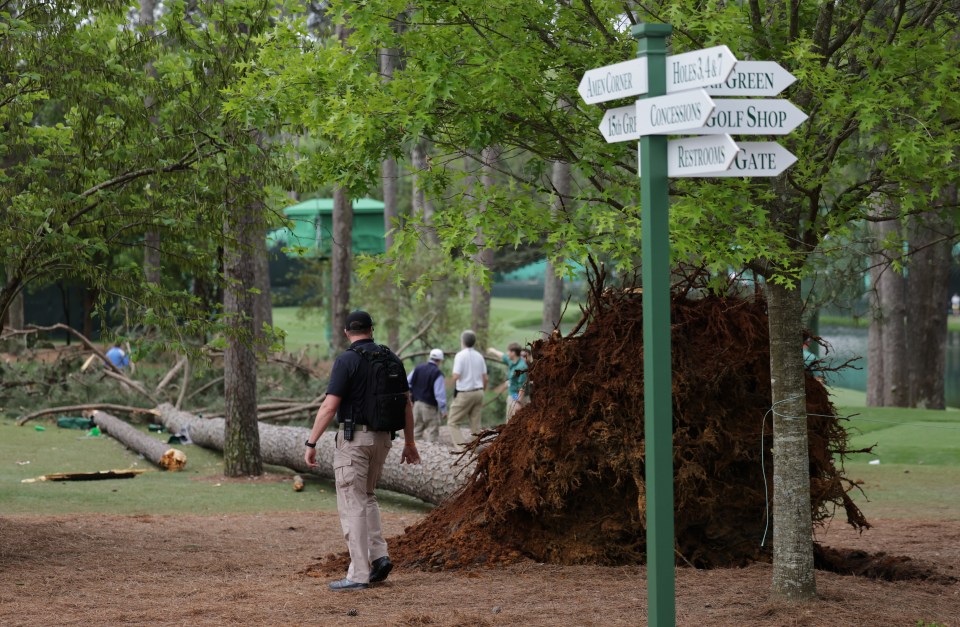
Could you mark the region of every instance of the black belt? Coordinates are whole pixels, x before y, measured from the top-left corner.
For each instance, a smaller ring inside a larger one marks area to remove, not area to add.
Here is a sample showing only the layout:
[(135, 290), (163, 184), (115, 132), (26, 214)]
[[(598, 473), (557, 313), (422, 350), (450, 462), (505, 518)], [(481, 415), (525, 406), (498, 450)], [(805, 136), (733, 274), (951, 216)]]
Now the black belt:
[(469, 390), (465, 390), (459, 391), (462, 393), (479, 391), (483, 391), (484, 389), (482, 386), (481, 388), (477, 388)]
[[(365, 432), (369, 431), (373, 432), (374, 430), (367, 425), (354, 424), (353, 428), (354, 432), (359, 431)], [(338, 430), (340, 431), (344, 431), (345, 427), (344, 423), (339, 423)]]

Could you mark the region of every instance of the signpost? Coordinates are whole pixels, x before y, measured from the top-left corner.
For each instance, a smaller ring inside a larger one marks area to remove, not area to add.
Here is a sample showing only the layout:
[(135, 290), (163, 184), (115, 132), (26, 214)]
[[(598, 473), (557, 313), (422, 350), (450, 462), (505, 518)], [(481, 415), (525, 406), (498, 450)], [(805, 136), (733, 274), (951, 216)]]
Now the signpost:
[(599, 128), (606, 141), (610, 143), (639, 139), (640, 134), (637, 128), (637, 105), (629, 105), (622, 107), (609, 109), (605, 112)]
[(722, 83), (728, 79), (737, 61), (727, 46), (723, 45), (666, 57), (667, 72), (666, 93), (673, 93)]
[[(740, 151), (740, 145), (727, 134), (684, 138), (667, 141), (667, 157), (668, 177), (695, 177), (718, 176), (717, 172), (724, 171), (731, 166)], [(640, 160), (639, 175), (643, 179), (642, 156)]]
[(680, 173), (675, 176), (728, 177), (773, 177), (782, 173), (796, 162), (796, 157), (776, 142), (737, 142), (739, 149), (736, 153), (729, 168), (720, 168), (716, 171), (700, 173), (693, 175)]
[(638, 58), (588, 71), (584, 75), (578, 87), (578, 92), (586, 103), (593, 104), (633, 96), (641, 95), (647, 92), (647, 67), (643, 59)]
[(732, 73), (723, 81), (705, 88), (710, 95), (723, 96), (776, 96), (795, 81), (795, 77), (775, 62), (769, 61), (738, 61), (734, 67)]
[(660, 135), (671, 134), (700, 127), (707, 122), (714, 109), (714, 102), (702, 88), (658, 97), (654, 97), (638, 100), (636, 104), (639, 135), (655, 134)]
[(707, 176), (714, 172), (723, 171), (730, 167), (738, 153), (738, 144), (727, 134), (669, 140), (667, 148), (668, 177), (684, 177)]
[(747, 135), (784, 135), (791, 132), (809, 117), (789, 101), (780, 99), (757, 100), (741, 99), (722, 99), (714, 98), (715, 109), (703, 127), (684, 130), (687, 134), (706, 134), (725, 133)]
[[(608, 143), (639, 139), (639, 173), (641, 178), (644, 398), (647, 580), (648, 584), (648, 626), (675, 625), (673, 449), (672, 385), (670, 327), (669, 177), (733, 177), (778, 176), (797, 160), (776, 142), (735, 142), (728, 133), (755, 135), (786, 135), (808, 117), (785, 100), (713, 100), (710, 96), (776, 96), (796, 79), (773, 61), (737, 61), (726, 45), (670, 56), (666, 56), (666, 39), (673, 27), (666, 24), (639, 24), (631, 30), (638, 43), (638, 58), (586, 72), (577, 91), (590, 104), (645, 94), (636, 104), (606, 110), (599, 129)], [(667, 135), (679, 133), (696, 135), (667, 141)]]

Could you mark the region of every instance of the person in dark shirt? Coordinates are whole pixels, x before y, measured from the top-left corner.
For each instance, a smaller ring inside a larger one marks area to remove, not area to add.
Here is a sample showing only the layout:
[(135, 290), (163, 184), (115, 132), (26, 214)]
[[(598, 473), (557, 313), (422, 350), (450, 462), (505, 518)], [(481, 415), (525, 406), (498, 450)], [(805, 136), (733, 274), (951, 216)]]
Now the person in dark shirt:
[(441, 422), (447, 415), (447, 401), (445, 389), (445, 378), (439, 366), (444, 361), (444, 355), (441, 349), (435, 348), (430, 351), (428, 361), (416, 366), (409, 376), (408, 381), (413, 399), (414, 429), (415, 439), (424, 439), (431, 442), (438, 442)]
[[(392, 447), (390, 431), (369, 431), (362, 415), (353, 426), (352, 438), (347, 439), (342, 419), (335, 438), (334, 469), (338, 510), (351, 561), (345, 578), (329, 584), (330, 589), (338, 591), (364, 589), (371, 583), (383, 582), (393, 567), (382, 532), (379, 506), (374, 491), (388, 453)], [(364, 357), (354, 350), (346, 350), (337, 357), (332, 370), (325, 398), (317, 413), (314, 425), (307, 440), (304, 458), (309, 467), (316, 467), (316, 444), (335, 416), (354, 417), (354, 409), (363, 407), (369, 383), (366, 379), (367, 368), (363, 367)], [(354, 349), (373, 342), (373, 320), (366, 311), (354, 311), (348, 315), (344, 331)], [(407, 398), (402, 463), (420, 464), (420, 457), (414, 441), (412, 405)]]

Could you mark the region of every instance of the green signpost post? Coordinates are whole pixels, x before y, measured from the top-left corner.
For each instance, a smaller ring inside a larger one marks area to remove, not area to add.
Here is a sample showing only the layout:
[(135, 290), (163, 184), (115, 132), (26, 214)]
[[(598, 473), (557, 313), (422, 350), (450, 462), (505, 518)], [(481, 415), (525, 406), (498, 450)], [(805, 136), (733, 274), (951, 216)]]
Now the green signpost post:
[[(643, 306), (646, 524), (647, 534), (648, 625), (657, 626), (675, 625), (675, 615), (672, 376), (670, 299), (669, 177), (777, 176), (792, 164), (796, 158), (774, 142), (754, 142), (738, 145), (725, 130), (747, 134), (787, 134), (807, 117), (787, 101), (714, 101), (709, 95), (776, 95), (794, 78), (773, 62), (744, 62), (740, 64), (725, 45), (667, 57), (666, 40), (673, 30), (670, 24), (641, 24), (634, 27), (631, 34), (638, 40), (638, 58), (586, 72), (577, 90), (586, 103), (593, 104), (633, 96), (643, 96), (634, 105), (606, 110), (600, 129), (608, 143), (639, 139), (639, 173), (641, 180), (641, 225)], [(668, 133), (690, 133), (700, 136), (667, 141)]]
[[(643, 318), (645, 470), (647, 542), (648, 625), (675, 625), (674, 534), (674, 508), (672, 456), (672, 368), (670, 330), (669, 257), (669, 196), (668, 165), (666, 157), (667, 137), (662, 135), (645, 135), (640, 138), (641, 192)], [(638, 39), (638, 56), (646, 58), (648, 70), (648, 98), (666, 94), (666, 37), (673, 31), (670, 25), (640, 24), (632, 31)]]

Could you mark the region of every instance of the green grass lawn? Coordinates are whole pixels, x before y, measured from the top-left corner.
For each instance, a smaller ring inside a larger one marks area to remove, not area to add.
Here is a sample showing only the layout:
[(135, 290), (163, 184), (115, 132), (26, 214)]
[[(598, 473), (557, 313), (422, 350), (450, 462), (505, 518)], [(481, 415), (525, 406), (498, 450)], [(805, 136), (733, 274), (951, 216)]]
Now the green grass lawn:
[(865, 393), (834, 389), (832, 397), (840, 415), (849, 417), (846, 423), (851, 433), (850, 445), (853, 449), (874, 446), (873, 453), (853, 454), (844, 464), (847, 477), (857, 482), (866, 494), (851, 492), (855, 500), (868, 517), (925, 518), (960, 520), (960, 411), (953, 409), (944, 411), (895, 408), (865, 408)]
[[(491, 298), (491, 346), (503, 349), (508, 343), (515, 342), (525, 345), (542, 337), (540, 330), (540, 323), (542, 316), (542, 300), (504, 298)], [(287, 352), (296, 353), (305, 348), (312, 356), (326, 356), (327, 336), (327, 321), (325, 311), (311, 311), (305, 314), (297, 307), (275, 307), (273, 311), (274, 325), (286, 333), (285, 348)], [(581, 313), (578, 305), (571, 302), (564, 315), (561, 328), (565, 330), (570, 328), (580, 319)], [(451, 351), (458, 350), (458, 346), (445, 347)], [(462, 306), (469, 307), (468, 301)]]

